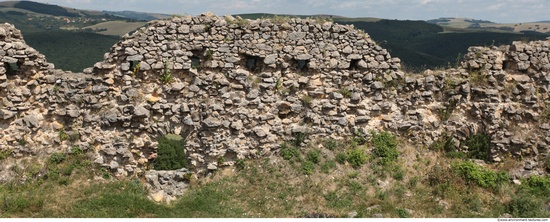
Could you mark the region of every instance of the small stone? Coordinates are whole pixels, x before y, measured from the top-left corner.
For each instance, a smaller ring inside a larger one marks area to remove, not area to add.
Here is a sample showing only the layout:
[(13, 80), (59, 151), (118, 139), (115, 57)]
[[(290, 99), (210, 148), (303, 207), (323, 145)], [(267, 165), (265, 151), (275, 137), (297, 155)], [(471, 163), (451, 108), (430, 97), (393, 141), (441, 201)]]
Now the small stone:
[(218, 118), (212, 117), (208, 117), (208, 118), (203, 121), (203, 122), (206, 126), (211, 128), (220, 126), (222, 124), (220, 120)]
[(259, 91), (257, 89), (253, 89), (251, 90), (250, 90), (248, 94), (246, 96), (247, 99), (256, 99), (259, 95)]
[(537, 165), (537, 163), (535, 162), (529, 161), (525, 161), (524, 169), (526, 170), (530, 170), (534, 169)]
[(264, 127), (258, 126), (253, 129), (254, 132), (257, 136), (262, 138), (267, 136), (267, 135), (269, 131), (269, 129), (267, 129)]
[(372, 88), (378, 90), (379, 90), (384, 88), (384, 84), (382, 82), (376, 81), (374, 83), (373, 81)]
[(14, 116), (15, 116), (16, 112), (14, 112), (7, 110), (3, 109), (1, 110), (0, 111), (0, 118), (1, 118), (5, 120), (9, 119)]
[(243, 124), (241, 120), (237, 120), (239, 121), (235, 121), (231, 123), (230, 127), (233, 129), (237, 130), (241, 130), (243, 128)]
[(151, 195), (152, 200), (156, 202), (160, 202), (163, 201), (164, 197), (164, 191), (162, 190), (159, 191)]
[(344, 98), (343, 95), (337, 92), (333, 92), (332, 94), (332, 98), (338, 100), (340, 100)]
[(184, 84), (180, 82), (176, 82), (178, 83), (174, 83), (170, 86), (172, 86), (172, 90), (176, 91), (180, 91), (184, 88)]
[(23, 122), (25, 122), (26, 126), (32, 129), (33, 128), (38, 128), (39, 126), (38, 118), (34, 115), (28, 115), (23, 118)]
[(114, 170), (115, 168), (116, 170), (119, 166), (119, 165), (117, 161), (112, 160), (109, 165), (110, 168)]

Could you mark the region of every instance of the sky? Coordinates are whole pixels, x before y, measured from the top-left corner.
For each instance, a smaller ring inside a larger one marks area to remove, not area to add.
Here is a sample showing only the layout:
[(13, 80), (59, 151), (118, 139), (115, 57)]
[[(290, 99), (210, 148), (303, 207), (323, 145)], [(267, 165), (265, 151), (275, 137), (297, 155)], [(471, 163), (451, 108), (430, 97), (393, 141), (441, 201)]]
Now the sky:
[(144, 12), (153, 12), (174, 15), (196, 15), (209, 11), (219, 15), (263, 12), (263, 13), (308, 15), (323, 14), (339, 15), (349, 17), (370, 17), (405, 20), (426, 20), (444, 17), (460, 17), (487, 20), (499, 23), (514, 23), (544, 21), (550, 20), (550, 0), (32, 0), (39, 2), (80, 9), (117, 11), (128, 10)]

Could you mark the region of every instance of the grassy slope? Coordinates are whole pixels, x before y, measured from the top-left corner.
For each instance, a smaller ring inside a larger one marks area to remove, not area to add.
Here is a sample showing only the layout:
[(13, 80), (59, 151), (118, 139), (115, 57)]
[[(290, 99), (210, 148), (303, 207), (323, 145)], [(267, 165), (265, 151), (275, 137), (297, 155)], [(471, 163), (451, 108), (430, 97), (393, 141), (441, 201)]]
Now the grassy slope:
[[(0, 216), (5, 217), (303, 217), (317, 212), (326, 216), (347, 217), (353, 212), (356, 217), (496, 217), (509, 213), (516, 217), (549, 217), (550, 212), (544, 210), (546, 203), (550, 202), (550, 177), (541, 177), (524, 181), (522, 186), (513, 185), (508, 181), (494, 181), (492, 186), (478, 183), (484, 179), (492, 179), (487, 173), (509, 170), (518, 163), (513, 160), (506, 160), (504, 164), (489, 165), (480, 167), (463, 159), (450, 158), (443, 152), (424, 149), (398, 140), (398, 158), (384, 163), (375, 143), (351, 138), (345, 141), (315, 141), (300, 149), (288, 142), (281, 150), (280, 155), (238, 163), (237, 168), (221, 170), (204, 179), (191, 181), (191, 190), (170, 204), (157, 204), (148, 199), (140, 180), (132, 179), (117, 181), (110, 179), (104, 180), (97, 177), (109, 177), (105, 172), (92, 166), (83, 153), (67, 155), (63, 158), (51, 158), (44, 166), (31, 160), (25, 169), (14, 167), (10, 168), (19, 175), (16, 181), (20, 181), (22, 174), (28, 178), (24, 184), (0, 184)], [(358, 153), (365, 158), (363, 164), (354, 165), (360, 158), (349, 157)], [(42, 169), (48, 169), (43, 177), (37, 176)], [(474, 178), (464, 172), (473, 172)]]

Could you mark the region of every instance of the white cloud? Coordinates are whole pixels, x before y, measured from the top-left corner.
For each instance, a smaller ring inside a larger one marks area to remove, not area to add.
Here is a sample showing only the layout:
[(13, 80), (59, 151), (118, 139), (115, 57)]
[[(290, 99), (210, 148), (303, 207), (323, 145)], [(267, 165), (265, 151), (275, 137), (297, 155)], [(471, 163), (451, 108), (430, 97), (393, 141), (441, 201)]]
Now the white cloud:
[(436, 2), (438, 1), (436, 0), (421, 0), (420, 3), (424, 5), (429, 3)]

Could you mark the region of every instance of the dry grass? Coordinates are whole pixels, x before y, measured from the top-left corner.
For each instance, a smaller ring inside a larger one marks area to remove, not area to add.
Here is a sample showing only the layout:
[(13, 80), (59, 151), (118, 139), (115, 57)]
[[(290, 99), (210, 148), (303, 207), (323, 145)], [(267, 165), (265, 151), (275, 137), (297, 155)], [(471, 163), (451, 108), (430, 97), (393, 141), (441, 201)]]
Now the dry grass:
[[(398, 145), (399, 155), (398, 160), (387, 165), (379, 165), (370, 143), (352, 145), (354, 140), (340, 141), (339, 146), (325, 147), (325, 141), (311, 141), (304, 147), (299, 148), (300, 158), (283, 159), (278, 153), (262, 159), (247, 160), (243, 169), (229, 168), (221, 169), (204, 178), (192, 182), (186, 194), (167, 205), (154, 203), (148, 199), (139, 182), (134, 180), (110, 181), (99, 181), (92, 178), (102, 175), (100, 171), (90, 174), (85, 171), (75, 171), (66, 185), (59, 185), (57, 180), (45, 180), (41, 183), (29, 183), (27, 187), (0, 186), (0, 198), (8, 197), (8, 207), (0, 206), (4, 217), (264, 217), (302, 217), (316, 213), (338, 217), (348, 217), (352, 212), (358, 217), (498, 217), (507, 212), (506, 205), (517, 197), (518, 186), (508, 182), (495, 188), (482, 188), (460, 176), (451, 165), (467, 160), (447, 158), (444, 152), (435, 152), (400, 139)], [(353, 167), (348, 163), (328, 165), (342, 152), (346, 152), (357, 147), (364, 149), (368, 158), (364, 165)], [(497, 170), (517, 168), (522, 162), (506, 160), (503, 164), (485, 165), (482, 167)], [(311, 150), (320, 152), (319, 161), (306, 173), (304, 166), (308, 159), (308, 154)], [(548, 198), (540, 197), (535, 202), (549, 202)]]

